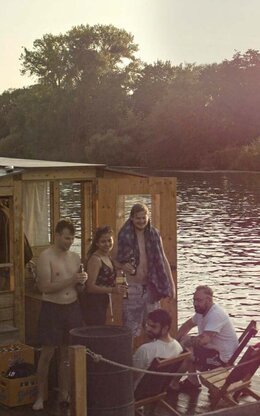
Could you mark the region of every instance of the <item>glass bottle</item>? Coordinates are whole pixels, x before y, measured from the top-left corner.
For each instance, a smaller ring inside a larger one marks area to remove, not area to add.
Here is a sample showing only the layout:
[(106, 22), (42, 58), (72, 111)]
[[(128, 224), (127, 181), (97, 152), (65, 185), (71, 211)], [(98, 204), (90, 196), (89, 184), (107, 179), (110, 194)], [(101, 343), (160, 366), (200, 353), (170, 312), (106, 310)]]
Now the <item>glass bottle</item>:
[(125, 288), (123, 295), (123, 299), (127, 299), (128, 297), (128, 284), (126, 278), (126, 274), (122, 271), (120, 271), (120, 276), (119, 274), (116, 278), (116, 284), (119, 285), (124, 286)]
[(123, 299), (127, 299), (128, 297), (128, 283), (126, 278), (126, 274), (124, 272), (122, 276), (123, 278), (123, 282), (122, 284), (125, 288), (123, 296)]

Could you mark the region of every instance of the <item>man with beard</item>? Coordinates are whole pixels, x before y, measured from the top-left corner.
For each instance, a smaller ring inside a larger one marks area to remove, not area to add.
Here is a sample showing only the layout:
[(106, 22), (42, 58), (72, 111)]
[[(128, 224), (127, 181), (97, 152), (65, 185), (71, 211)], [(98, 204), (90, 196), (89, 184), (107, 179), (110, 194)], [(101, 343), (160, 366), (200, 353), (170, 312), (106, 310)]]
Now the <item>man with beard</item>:
[[(156, 309), (148, 314), (146, 325), (146, 334), (151, 341), (140, 346), (136, 351), (133, 357), (133, 365), (138, 368), (147, 369), (155, 357), (164, 358), (173, 358), (182, 353), (183, 349), (179, 342), (172, 338), (169, 332), (171, 327), (172, 320), (171, 317), (167, 311), (162, 309)], [(136, 376), (134, 384), (134, 389), (136, 387), (142, 377), (139, 373), (135, 373)]]
[[(188, 348), (192, 349), (194, 357), (194, 364), (189, 370), (191, 373), (197, 370), (205, 371), (225, 365), (232, 356), (238, 345), (238, 339), (229, 316), (219, 305), (213, 302), (213, 292), (211, 288), (205, 285), (201, 285), (196, 288), (193, 298), (194, 309), (196, 313), (179, 328), (176, 338), (184, 348)], [(197, 376), (191, 375), (185, 381), (187, 387), (191, 388), (195, 386), (195, 388), (199, 386), (199, 382)], [(187, 335), (196, 325), (198, 328), (198, 335), (194, 336)]]

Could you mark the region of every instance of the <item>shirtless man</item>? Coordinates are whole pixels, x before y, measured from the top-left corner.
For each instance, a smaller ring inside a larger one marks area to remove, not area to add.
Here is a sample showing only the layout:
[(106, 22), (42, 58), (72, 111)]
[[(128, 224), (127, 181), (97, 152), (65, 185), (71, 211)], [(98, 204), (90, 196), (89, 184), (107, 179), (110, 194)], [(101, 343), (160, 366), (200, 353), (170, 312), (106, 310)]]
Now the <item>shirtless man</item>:
[(126, 274), (128, 286), (128, 298), (123, 300), (123, 324), (131, 329), (133, 336), (139, 336), (146, 320), (148, 313), (160, 307), (159, 300), (164, 297), (175, 297), (175, 287), (169, 263), (165, 255), (161, 238), (158, 231), (150, 224), (148, 207), (144, 204), (138, 203), (132, 207), (129, 218), (120, 230), (118, 235), (117, 254), (116, 258), (117, 264)]
[(50, 361), (57, 346), (60, 350), (59, 378), (59, 397), (58, 399), (60, 403), (68, 400), (69, 388), (68, 366), (66, 364), (68, 361), (68, 351), (69, 333), (70, 329), (83, 325), (75, 287), (78, 284), (84, 284), (87, 279), (87, 275), (85, 272), (79, 273), (80, 263), (80, 257), (76, 253), (69, 251), (74, 239), (75, 231), (73, 224), (69, 221), (65, 220), (61, 220), (56, 224), (55, 233), (54, 245), (48, 248), (42, 252), (38, 260), (37, 268), (39, 289), (42, 293), (42, 303), (39, 321), (39, 336), (42, 349), (37, 371), (38, 383), (38, 394), (37, 399), (33, 406), (33, 410), (39, 410), (43, 409), (44, 394), (45, 386), (47, 382)]

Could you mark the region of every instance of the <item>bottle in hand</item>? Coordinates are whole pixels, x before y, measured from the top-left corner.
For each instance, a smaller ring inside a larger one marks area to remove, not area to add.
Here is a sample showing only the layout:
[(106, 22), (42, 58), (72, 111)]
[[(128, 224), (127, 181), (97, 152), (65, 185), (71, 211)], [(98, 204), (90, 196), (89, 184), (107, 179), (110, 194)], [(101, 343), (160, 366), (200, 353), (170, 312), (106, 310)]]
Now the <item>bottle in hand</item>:
[[(79, 296), (84, 290), (85, 284), (85, 282), (81, 283), (77, 283), (76, 285), (76, 289)], [(82, 273), (86, 270), (84, 270), (84, 265), (85, 264), (81, 263), (80, 264), (78, 273)]]
[(127, 299), (128, 297), (128, 284), (126, 278), (126, 274), (125, 276), (124, 272), (120, 272), (120, 274), (116, 279), (116, 283), (119, 285), (124, 286), (124, 290), (125, 288), (123, 295), (123, 299)]
[(124, 293), (123, 295), (123, 299), (127, 299), (128, 297), (128, 284), (126, 279), (126, 275), (124, 273), (123, 275), (123, 284), (125, 287)]

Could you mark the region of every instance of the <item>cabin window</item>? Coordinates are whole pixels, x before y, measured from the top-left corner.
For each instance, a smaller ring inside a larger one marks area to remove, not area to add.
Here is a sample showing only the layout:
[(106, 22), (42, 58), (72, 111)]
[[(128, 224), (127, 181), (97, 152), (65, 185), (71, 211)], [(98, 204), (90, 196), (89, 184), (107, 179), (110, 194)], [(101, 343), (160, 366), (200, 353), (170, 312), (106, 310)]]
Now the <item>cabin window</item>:
[(82, 200), (81, 183), (77, 182), (60, 182), (60, 218), (69, 218), (73, 223), (76, 229), (75, 238), (71, 250), (77, 252), (81, 257), (82, 243), (81, 245), (82, 233), (82, 223), (81, 202)]
[(124, 223), (129, 217), (132, 206), (137, 203), (143, 203), (147, 205), (151, 214), (151, 222), (155, 227), (159, 228), (160, 222), (159, 214), (160, 212), (160, 194), (152, 194), (154, 195), (146, 194), (140, 195), (138, 194), (134, 195), (119, 195), (117, 199), (117, 214), (116, 229), (117, 231), (122, 227)]

